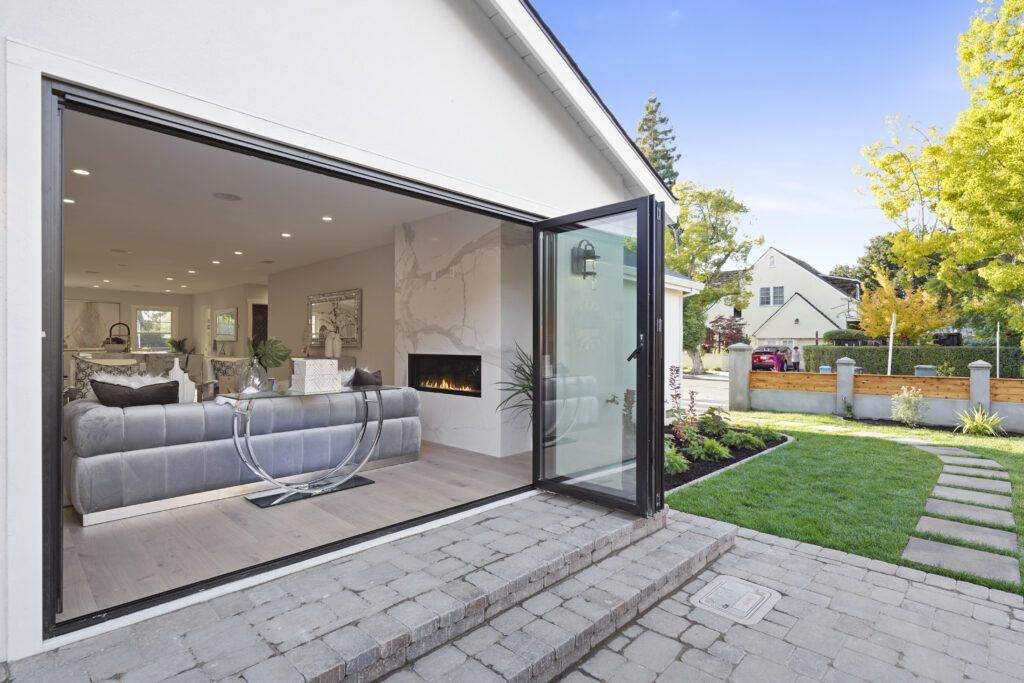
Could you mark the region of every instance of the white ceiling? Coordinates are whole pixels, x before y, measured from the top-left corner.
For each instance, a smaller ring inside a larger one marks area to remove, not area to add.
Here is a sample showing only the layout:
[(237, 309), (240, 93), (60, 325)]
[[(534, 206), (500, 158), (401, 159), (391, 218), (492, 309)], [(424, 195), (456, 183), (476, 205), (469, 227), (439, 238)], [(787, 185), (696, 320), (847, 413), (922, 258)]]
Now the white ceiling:
[[(65, 285), (106, 289), (195, 294), (244, 283), (265, 283), (269, 274), (394, 242), (394, 226), (452, 210), (446, 207), (77, 112), (66, 112), (64, 135), (65, 196), (76, 203), (64, 205)], [(229, 193), (243, 197), (241, 201), (224, 201), (213, 197), (214, 193)], [(89, 176), (74, 175), (72, 169), (87, 169)], [(330, 223), (321, 220), (326, 214), (334, 217)]]

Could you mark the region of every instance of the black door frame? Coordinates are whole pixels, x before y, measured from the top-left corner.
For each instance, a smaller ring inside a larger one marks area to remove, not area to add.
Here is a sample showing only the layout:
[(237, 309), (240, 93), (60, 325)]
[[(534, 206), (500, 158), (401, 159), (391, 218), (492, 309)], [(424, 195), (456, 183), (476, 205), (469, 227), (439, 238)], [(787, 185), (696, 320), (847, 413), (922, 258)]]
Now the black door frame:
[[(661, 331), (663, 326), (663, 206), (652, 195), (537, 222), (534, 226), (534, 332), (533, 355), (534, 361), (533, 428), (534, 481), (538, 487), (642, 515), (649, 516), (663, 507), (662, 483), (663, 475), (663, 423), (655, 417), (663, 411), (663, 344)], [(555, 293), (543, 287), (544, 273), (552, 269), (553, 250), (542, 248), (546, 236), (583, 228), (586, 221), (632, 211), (636, 213), (638, 226), (637, 245), (637, 308), (636, 312), (637, 340), (637, 439), (635, 504), (613, 494), (580, 487), (545, 478), (543, 470), (544, 457), (542, 419), (546, 385), (543, 379), (543, 350), (557, 330), (551, 330), (543, 314), (552, 308), (552, 302), (542, 299)]]
[[(61, 501), (62, 396), (63, 376), (62, 344), (63, 306), (63, 204), (62, 113), (68, 109), (214, 146), (371, 187), (530, 227), (546, 217), (535, 213), (295, 147), (170, 111), (50, 78), (42, 78), (42, 273), (43, 323), (47, 333), (42, 342), (42, 425), (43, 639), (52, 638), (250, 576), (256, 575), (538, 488), (538, 451), (534, 451), (534, 476), (532, 484), (355, 536), (68, 620), (56, 623), (62, 576)], [(649, 499), (660, 509), (660, 500), (650, 490)], [(661, 479), (648, 474), (649, 489)], [(661, 365), (652, 367), (660, 378)], [(660, 454), (661, 440), (659, 427), (657, 444)], [(660, 211), (661, 204), (654, 204), (651, 210)], [(577, 490), (569, 494), (585, 499)], [(657, 286), (655, 298), (660, 298), (661, 288)], [(535, 288), (534, 311), (538, 306)], [(661, 344), (648, 344), (652, 350)]]

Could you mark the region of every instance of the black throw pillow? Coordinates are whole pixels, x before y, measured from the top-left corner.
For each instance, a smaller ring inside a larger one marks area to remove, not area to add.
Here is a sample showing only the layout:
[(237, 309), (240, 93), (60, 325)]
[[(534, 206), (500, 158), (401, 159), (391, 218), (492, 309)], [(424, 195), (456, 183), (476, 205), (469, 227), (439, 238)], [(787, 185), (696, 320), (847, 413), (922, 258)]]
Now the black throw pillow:
[(372, 372), (369, 370), (356, 367), (352, 382), (353, 386), (382, 386), (382, 372), (379, 370)]
[(134, 406), (172, 404), (178, 402), (178, 381), (171, 381), (135, 388), (122, 385), (91, 380), (91, 385), (98, 401), (104, 406), (124, 408)]

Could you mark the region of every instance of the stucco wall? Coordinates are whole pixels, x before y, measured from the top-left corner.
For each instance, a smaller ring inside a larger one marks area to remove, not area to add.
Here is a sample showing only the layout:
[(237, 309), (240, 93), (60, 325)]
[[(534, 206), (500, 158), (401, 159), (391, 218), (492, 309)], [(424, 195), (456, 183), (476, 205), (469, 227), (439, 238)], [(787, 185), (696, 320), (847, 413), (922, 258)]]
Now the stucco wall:
[(991, 404), (991, 412), (996, 413), (1004, 418), (1002, 425), (1005, 430), (1024, 434), (1024, 404), (1020, 403), (1001, 402), (993, 401)]
[(750, 394), (750, 409), (781, 412), (799, 412), (823, 414), (835, 413), (835, 394), (817, 392), (791, 391), (762, 389), (751, 389)]
[[(930, 398), (925, 399), (927, 407), (922, 417), (925, 424), (941, 426), (955, 426), (959, 424), (957, 413), (970, 409), (970, 400), (961, 400)], [(891, 397), (875, 395), (855, 395), (853, 402), (855, 416), (859, 418), (888, 420), (892, 420)]]

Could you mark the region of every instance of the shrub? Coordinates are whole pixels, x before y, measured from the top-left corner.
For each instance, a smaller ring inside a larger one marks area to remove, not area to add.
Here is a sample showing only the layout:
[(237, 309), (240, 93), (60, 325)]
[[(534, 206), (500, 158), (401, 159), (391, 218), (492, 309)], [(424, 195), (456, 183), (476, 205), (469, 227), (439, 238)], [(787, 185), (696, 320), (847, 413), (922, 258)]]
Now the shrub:
[(956, 430), (968, 435), (997, 436), (1004, 432), (1001, 426), (1003, 419), (999, 414), (987, 412), (981, 405), (977, 405), (973, 410), (958, 413), (960, 423)]
[(689, 462), (676, 446), (674, 440), (670, 437), (665, 437), (664, 459), (665, 457), (664, 473), (671, 475), (679, 474), (689, 469)]
[[(969, 376), (968, 364), (979, 359), (995, 365), (995, 347), (947, 346), (895, 346), (893, 350), (893, 374), (914, 375), (914, 365), (925, 364), (940, 366), (947, 364), (954, 369), (954, 376)], [(807, 369), (815, 370), (821, 365), (836, 366), (836, 360), (841, 357), (850, 357), (868, 374), (885, 374), (887, 361), (887, 347), (809, 345), (801, 348)], [(1021, 378), (1022, 352), (1020, 347), (1005, 347), (1001, 348), (1001, 376), (1007, 378)]]
[(871, 337), (861, 330), (851, 329), (835, 329), (826, 331), (822, 336), (822, 339), (827, 342), (838, 341), (866, 341)]
[(691, 460), (718, 461), (728, 459), (732, 457), (728, 449), (720, 443), (714, 439), (705, 437), (699, 437), (700, 440), (686, 448), (684, 452), (687, 457)]
[(952, 363), (948, 362), (944, 362), (936, 366), (936, 372), (937, 376), (947, 377), (956, 376), (956, 367)]
[(726, 433), (730, 427), (727, 412), (717, 407), (710, 407), (701, 415), (697, 418), (696, 423), (697, 430), (703, 435), (715, 438), (719, 437)]
[(919, 388), (903, 386), (897, 394), (893, 395), (891, 402), (892, 418), (896, 421), (901, 422), (911, 427), (919, 426), (927, 409), (927, 404)]
[(766, 425), (755, 425), (746, 428), (747, 432), (759, 438), (764, 442), (775, 441), (782, 439), (783, 435), (775, 429)]
[(765, 449), (765, 444), (763, 440), (749, 432), (736, 430), (729, 430), (718, 440), (725, 446), (731, 449), (760, 450)]

